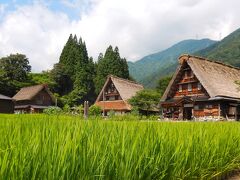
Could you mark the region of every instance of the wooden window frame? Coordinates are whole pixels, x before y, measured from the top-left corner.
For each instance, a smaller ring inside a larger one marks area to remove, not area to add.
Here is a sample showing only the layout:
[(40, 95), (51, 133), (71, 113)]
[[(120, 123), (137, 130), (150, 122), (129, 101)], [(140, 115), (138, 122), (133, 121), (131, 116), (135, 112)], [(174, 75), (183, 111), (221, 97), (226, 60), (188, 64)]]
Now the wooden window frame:
[(188, 83), (188, 89), (187, 87), (188, 91), (188, 92), (192, 92), (192, 84), (190, 83)]
[(181, 92), (183, 91), (183, 88), (181, 84), (180, 83), (178, 91)]

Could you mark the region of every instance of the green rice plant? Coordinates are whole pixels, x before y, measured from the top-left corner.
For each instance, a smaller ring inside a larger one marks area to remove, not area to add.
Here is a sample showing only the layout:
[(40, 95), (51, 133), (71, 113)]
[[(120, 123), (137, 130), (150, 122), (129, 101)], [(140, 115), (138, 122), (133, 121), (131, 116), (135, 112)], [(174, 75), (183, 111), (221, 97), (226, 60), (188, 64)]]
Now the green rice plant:
[(0, 179), (113, 179), (208, 179), (220, 177), (233, 170), (240, 168), (240, 124), (236, 122), (172, 122), (140, 121), (134, 116), (122, 116), (120, 121), (118, 117), (113, 117), (105, 120), (100, 117), (91, 117), (87, 121), (78, 116), (65, 116), (45, 115), (0, 115)]

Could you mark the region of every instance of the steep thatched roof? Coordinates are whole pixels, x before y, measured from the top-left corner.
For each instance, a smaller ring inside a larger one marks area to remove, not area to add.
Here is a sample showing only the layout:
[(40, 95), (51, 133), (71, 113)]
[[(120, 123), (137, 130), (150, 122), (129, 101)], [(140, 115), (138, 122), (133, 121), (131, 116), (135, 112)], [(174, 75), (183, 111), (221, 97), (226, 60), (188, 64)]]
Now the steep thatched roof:
[(106, 87), (110, 80), (112, 81), (120, 95), (123, 100), (126, 101), (132, 97), (139, 91), (144, 89), (143, 85), (137, 83), (129, 80), (124, 79), (111, 75), (109, 75), (98, 97), (96, 101), (100, 101), (99, 100), (103, 93), (103, 91)]
[(184, 63), (187, 63), (190, 67), (197, 78), (206, 90), (210, 97), (210, 98), (225, 97), (240, 99), (240, 94), (239, 87), (236, 83), (236, 81), (240, 80), (240, 69), (235, 67), (218, 62), (195, 56), (185, 55), (183, 55), (179, 57), (179, 59), (180, 65), (175, 73), (166, 90), (161, 100), (161, 101), (165, 101), (168, 97), (169, 93), (175, 82), (175, 79)]
[(26, 100), (30, 100), (34, 98), (38, 93), (44, 89), (47, 91), (47, 92), (51, 97), (54, 102), (54, 98), (52, 94), (49, 90), (46, 85), (42, 84), (40, 85), (31, 86), (27, 87), (21, 88), (19, 92), (12, 98), (16, 100), (17, 101)]
[(0, 99), (3, 100), (11, 100), (13, 99), (4, 95), (0, 94)]
[[(124, 79), (111, 75), (109, 75), (103, 87), (96, 100), (95, 104), (105, 109), (106, 110), (131, 110), (131, 106), (128, 102), (128, 101), (131, 97), (135, 96), (137, 92), (144, 89), (144, 88), (142, 85), (132, 81)], [(121, 96), (122, 100), (108, 101), (104, 101), (104, 104), (103, 102), (99, 100), (103, 97), (103, 93), (107, 86), (110, 81), (111, 83), (111, 80), (114, 85), (120, 96)]]

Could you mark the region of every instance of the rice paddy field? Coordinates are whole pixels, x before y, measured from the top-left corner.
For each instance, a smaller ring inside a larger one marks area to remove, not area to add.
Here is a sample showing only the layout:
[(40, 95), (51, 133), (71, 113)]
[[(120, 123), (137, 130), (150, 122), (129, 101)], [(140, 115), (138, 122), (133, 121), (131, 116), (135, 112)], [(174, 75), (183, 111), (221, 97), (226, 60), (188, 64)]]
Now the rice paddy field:
[(124, 116), (121, 119), (113, 117), (107, 120), (103, 120), (100, 118), (92, 118), (84, 121), (81, 117), (65, 116), (33, 115), (0, 115), (0, 179), (113, 179), (214, 179), (224, 177), (229, 173), (240, 168), (240, 124), (236, 122), (171, 122), (139, 121), (137, 117)]

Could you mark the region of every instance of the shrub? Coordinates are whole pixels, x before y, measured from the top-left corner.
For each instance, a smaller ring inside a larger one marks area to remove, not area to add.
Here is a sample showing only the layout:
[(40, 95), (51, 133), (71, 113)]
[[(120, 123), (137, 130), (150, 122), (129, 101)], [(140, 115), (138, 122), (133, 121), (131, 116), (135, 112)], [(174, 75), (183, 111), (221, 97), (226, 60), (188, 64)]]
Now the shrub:
[(56, 106), (52, 106), (46, 109), (44, 109), (43, 113), (48, 114), (57, 115), (61, 113), (62, 113), (62, 109)]
[(95, 105), (91, 105), (93, 106), (90, 106), (89, 111), (89, 115), (92, 116), (100, 116), (102, 111), (100, 107)]
[(67, 104), (65, 104), (63, 108), (63, 112), (69, 114), (67, 113), (71, 113), (71, 109), (69, 105)]

